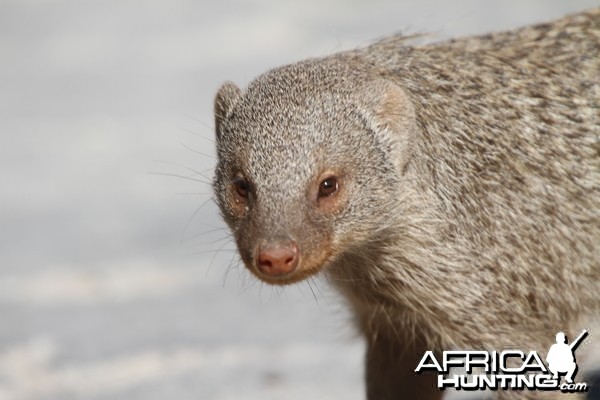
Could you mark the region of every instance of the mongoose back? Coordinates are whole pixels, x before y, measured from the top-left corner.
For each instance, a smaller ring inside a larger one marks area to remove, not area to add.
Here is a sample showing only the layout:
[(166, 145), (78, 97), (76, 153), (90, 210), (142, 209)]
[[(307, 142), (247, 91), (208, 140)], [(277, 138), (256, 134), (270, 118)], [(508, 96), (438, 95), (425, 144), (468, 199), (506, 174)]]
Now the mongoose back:
[[(367, 342), (366, 369), (367, 396), (369, 400), (442, 398), (431, 374), (415, 375), (415, 367), (426, 350), (480, 349), (495, 350), (514, 348), (545, 353), (560, 330), (572, 340), (600, 310), (600, 8), (547, 23), (511, 31), (417, 46), (401, 35), (385, 39), (368, 47), (280, 67), (258, 77), (243, 90), (229, 81), (221, 87), (214, 100), (218, 159), (213, 187), (222, 216), (232, 231), (243, 263), (259, 278), (271, 284), (289, 284), (323, 272), (348, 300)], [(558, 396), (561, 392), (497, 391), (498, 397), (541, 398)]]

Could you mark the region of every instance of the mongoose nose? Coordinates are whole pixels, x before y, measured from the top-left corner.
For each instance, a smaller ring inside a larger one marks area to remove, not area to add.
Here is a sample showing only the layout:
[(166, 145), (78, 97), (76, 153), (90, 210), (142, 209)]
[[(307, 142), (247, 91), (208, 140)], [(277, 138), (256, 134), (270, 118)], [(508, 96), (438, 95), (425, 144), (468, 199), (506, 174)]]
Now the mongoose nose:
[(294, 271), (298, 264), (298, 247), (295, 241), (291, 240), (263, 244), (258, 247), (257, 262), (258, 269), (264, 274), (271, 276), (278, 276), (288, 274)]

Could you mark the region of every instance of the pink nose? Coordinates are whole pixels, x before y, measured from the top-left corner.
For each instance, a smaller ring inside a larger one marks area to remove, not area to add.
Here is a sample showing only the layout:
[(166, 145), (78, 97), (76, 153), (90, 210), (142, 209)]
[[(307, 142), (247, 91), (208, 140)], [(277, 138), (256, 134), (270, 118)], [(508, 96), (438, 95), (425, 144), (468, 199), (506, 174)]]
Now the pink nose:
[(295, 241), (290, 240), (259, 245), (257, 259), (257, 264), (258, 268), (263, 274), (271, 276), (278, 276), (288, 274), (294, 271), (298, 264), (298, 247)]

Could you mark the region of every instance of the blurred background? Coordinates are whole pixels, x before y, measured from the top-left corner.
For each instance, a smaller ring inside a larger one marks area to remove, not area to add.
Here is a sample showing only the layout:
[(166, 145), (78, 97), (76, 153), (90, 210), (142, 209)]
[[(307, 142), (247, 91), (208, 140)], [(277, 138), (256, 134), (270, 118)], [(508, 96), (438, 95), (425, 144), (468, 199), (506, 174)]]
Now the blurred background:
[(0, 0), (0, 400), (101, 399), (363, 399), (362, 346), (339, 299), (320, 279), (298, 286), (275, 288), (258, 283), (239, 264), (233, 246), (213, 204), (209, 187), (214, 161), (212, 102), (216, 89), (227, 78), (243, 86), (260, 73), (278, 65), (368, 44), (377, 38), (399, 32), (431, 32), (438, 38), (486, 32), (550, 19), (600, 4), (600, 0), (478, 1), (323, 1), (285, 2), (269, 1), (108, 0)]

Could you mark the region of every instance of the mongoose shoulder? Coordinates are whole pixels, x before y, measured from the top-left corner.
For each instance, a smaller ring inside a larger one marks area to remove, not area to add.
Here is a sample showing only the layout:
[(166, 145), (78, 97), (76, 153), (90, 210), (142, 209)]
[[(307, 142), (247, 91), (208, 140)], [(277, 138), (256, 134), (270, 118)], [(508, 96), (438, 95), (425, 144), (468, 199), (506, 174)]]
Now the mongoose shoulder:
[(558, 330), (574, 336), (588, 316), (598, 316), (600, 305), (600, 8), (548, 23), (500, 33), (417, 46), (400, 36), (388, 38), (368, 47), (280, 67), (258, 77), (243, 91), (230, 82), (223, 84), (214, 101), (218, 160), (213, 187), (223, 217), (232, 231), (243, 263), (259, 278), (272, 284), (288, 284), (321, 272), (346, 296), (367, 341), (367, 394), (369, 399), (440, 398), (429, 376), (415, 377), (413, 370), (424, 350), (524, 348), (546, 352)]

